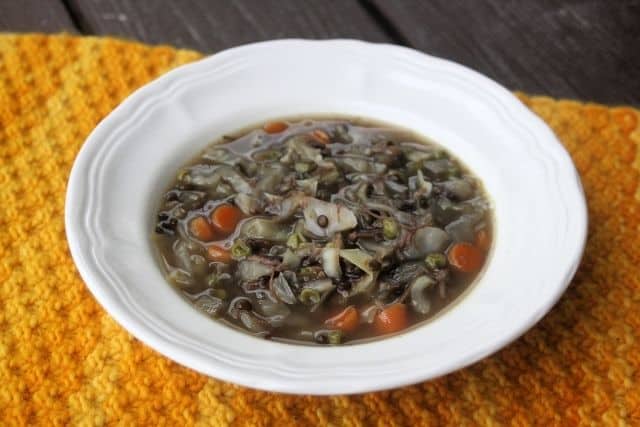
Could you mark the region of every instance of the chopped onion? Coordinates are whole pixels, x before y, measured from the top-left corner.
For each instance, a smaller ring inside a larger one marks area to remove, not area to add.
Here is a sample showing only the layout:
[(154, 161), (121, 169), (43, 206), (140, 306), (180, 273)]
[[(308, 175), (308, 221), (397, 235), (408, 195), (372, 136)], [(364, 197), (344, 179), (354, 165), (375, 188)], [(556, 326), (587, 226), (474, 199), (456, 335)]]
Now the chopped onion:
[(374, 321), (376, 316), (381, 310), (381, 308), (376, 304), (372, 304), (368, 306), (365, 306), (360, 312), (360, 316), (359, 316), (362, 322), (370, 324)]
[(258, 279), (264, 276), (268, 276), (272, 274), (274, 270), (273, 266), (266, 265), (258, 261), (245, 259), (239, 262), (237, 271), (239, 279), (244, 282), (250, 282)]
[(260, 210), (261, 206), (259, 199), (253, 196), (243, 193), (237, 193), (234, 198), (234, 202), (239, 209), (246, 215), (253, 215), (257, 214)]
[(229, 304), (227, 312), (229, 316), (230, 316), (234, 319), (238, 319), (239, 315), (242, 310), (237, 309), (237, 304), (241, 301), (245, 301), (249, 303), (250, 306), (252, 301), (248, 298), (244, 296), (238, 296), (231, 300)]
[[(301, 292), (300, 297), (303, 297), (303, 294), (307, 294), (303, 299), (312, 305), (310, 312), (316, 311), (317, 309), (335, 288), (335, 286), (330, 279), (321, 279), (305, 283)], [(318, 300), (313, 302), (313, 295), (315, 292)], [(308, 298), (311, 296), (312, 298)], [(301, 302), (305, 303), (304, 301)]]
[(344, 156), (340, 157), (335, 157), (335, 163), (343, 169), (352, 172), (383, 174), (387, 168), (385, 164), (372, 161), (368, 157), (352, 156)]
[[(357, 226), (357, 220), (353, 212), (348, 208), (344, 206), (319, 200), (314, 198), (308, 197), (305, 202), (306, 206), (303, 211), (305, 222), (305, 229), (317, 236), (330, 237), (335, 233), (351, 229)], [(326, 227), (321, 227), (318, 223), (318, 219), (322, 214), (328, 219), (328, 223)]]
[(423, 162), (423, 167), (430, 179), (431, 178), (445, 178), (451, 169), (452, 163), (447, 159), (439, 159), (437, 160), (430, 160)]
[(443, 252), (447, 247), (451, 241), (450, 237), (443, 229), (428, 226), (417, 229), (405, 248), (404, 249), (404, 254), (406, 258), (413, 259), (424, 258), (427, 254), (435, 252)]
[(256, 184), (256, 188), (261, 192), (265, 191), (269, 191), (277, 188), (284, 179), (286, 170), (283, 165), (277, 164), (270, 164), (263, 166), (260, 174), (261, 178)]
[(406, 185), (399, 183), (389, 179), (386, 179), (384, 183), (389, 189), (391, 191), (399, 194), (404, 193), (409, 189)]
[(322, 251), (321, 255), (322, 259), (322, 263), (323, 269), (326, 275), (331, 278), (340, 278), (342, 274), (339, 262), (339, 249), (331, 247), (325, 247)]
[(335, 287), (330, 279), (320, 279), (305, 283), (304, 288), (313, 289), (317, 291), (322, 295), (332, 291)]
[(312, 138), (306, 134), (301, 134), (299, 135), (295, 135), (291, 137), (286, 141), (287, 149), (286, 153), (280, 160), (281, 163), (288, 164), (298, 160), (314, 162), (319, 166), (329, 166), (331, 163), (324, 161), (320, 151), (309, 144)]
[(471, 215), (462, 215), (461, 217), (454, 221), (448, 224), (445, 228), (446, 232), (452, 237), (454, 241), (461, 242), (461, 241), (472, 242), (475, 236), (475, 232), (474, 228), (478, 218)]
[(275, 302), (268, 299), (262, 299), (257, 301), (257, 305), (262, 315), (268, 318), (275, 316), (279, 316), (283, 318), (288, 316), (292, 311), (284, 304), (280, 302)]
[(195, 305), (202, 311), (210, 316), (216, 317), (221, 314), (221, 311), (224, 310), (224, 302), (222, 299), (208, 295), (202, 295), (195, 301)]
[(264, 193), (264, 197), (266, 201), (266, 211), (269, 213), (277, 216), (279, 220), (288, 219), (296, 213), (296, 211), (302, 207), (305, 201), (307, 196), (300, 192), (294, 192), (289, 197), (285, 198), (275, 195), (267, 193)]
[(431, 304), (426, 294), (426, 291), (435, 285), (437, 282), (428, 276), (420, 276), (414, 280), (410, 286), (411, 305), (414, 310), (421, 314), (427, 314), (430, 310)]
[(296, 184), (297, 188), (305, 194), (312, 197), (316, 197), (317, 188), (319, 179), (318, 177), (315, 177), (302, 180), (296, 180)]
[(253, 239), (259, 239), (282, 243), (286, 242), (290, 231), (290, 226), (276, 221), (276, 220), (264, 218), (251, 218), (243, 223), (240, 233), (241, 236)]
[(472, 184), (468, 180), (464, 179), (455, 179), (439, 183), (438, 186), (439, 186), (456, 199), (460, 201), (467, 200), (473, 195), (474, 191)]
[(353, 285), (349, 295), (351, 296), (362, 293), (366, 293), (370, 291), (375, 283), (378, 273), (377, 268), (374, 268), (374, 264), (379, 263), (373, 256), (360, 249), (344, 249), (340, 251), (340, 257), (354, 265), (366, 273), (366, 274)]
[(239, 317), (243, 325), (249, 330), (253, 332), (265, 332), (269, 330), (268, 322), (264, 320), (259, 318), (253, 313), (249, 311), (240, 311)]
[(414, 193), (414, 197), (429, 197), (433, 189), (432, 183), (425, 180), (422, 171), (418, 170), (416, 176), (409, 177), (409, 187)]
[(354, 284), (351, 291), (349, 295), (352, 296), (363, 293), (367, 293), (372, 290), (374, 284), (377, 276), (377, 273), (373, 274), (367, 274), (362, 277), (359, 281)]
[(283, 260), (282, 263), (282, 267), (287, 269), (294, 270), (298, 268), (303, 258), (296, 252), (290, 249), (287, 249), (282, 256)]
[(182, 269), (178, 268), (174, 268), (169, 271), (167, 276), (169, 281), (175, 285), (181, 288), (189, 287), (194, 284), (193, 278), (190, 273)]
[(339, 256), (362, 270), (368, 274), (373, 274), (374, 272), (371, 265), (374, 259), (371, 255), (364, 251), (360, 249), (343, 249), (339, 251)]
[(177, 239), (173, 245), (173, 251), (180, 267), (188, 271), (191, 270), (191, 253), (192, 245), (184, 239)]
[(271, 283), (271, 287), (272, 291), (276, 296), (279, 300), (287, 304), (294, 304), (297, 302), (294, 294), (288, 282), (283, 274), (279, 274)]
[(219, 146), (212, 146), (205, 150), (202, 156), (203, 158), (218, 164), (224, 164), (230, 166), (236, 166), (242, 162), (243, 157), (223, 147)]
[(253, 192), (252, 188), (243, 176), (232, 167), (225, 165), (195, 165), (182, 170), (179, 174), (179, 180), (187, 184), (197, 187), (214, 191), (221, 182), (225, 182), (231, 186), (235, 192), (251, 194)]

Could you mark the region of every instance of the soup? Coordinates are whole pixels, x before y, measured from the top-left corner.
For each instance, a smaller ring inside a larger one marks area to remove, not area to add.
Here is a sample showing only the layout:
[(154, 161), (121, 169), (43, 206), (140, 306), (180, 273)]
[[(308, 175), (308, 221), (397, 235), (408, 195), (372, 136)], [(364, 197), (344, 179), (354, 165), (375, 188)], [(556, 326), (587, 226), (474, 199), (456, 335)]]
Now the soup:
[(206, 148), (198, 157), (177, 172), (174, 182), (161, 198), (154, 237), (168, 281), (204, 314), (256, 336), (295, 343), (337, 345), (397, 333), (430, 318), (452, 302), (475, 280), (485, 262), (492, 238), (492, 216), (489, 202), (480, 181), (460, 161), (442, 148), (407, 131), (361, 120), (338, 119), (271, 122), (236, 137), (229, 137)]

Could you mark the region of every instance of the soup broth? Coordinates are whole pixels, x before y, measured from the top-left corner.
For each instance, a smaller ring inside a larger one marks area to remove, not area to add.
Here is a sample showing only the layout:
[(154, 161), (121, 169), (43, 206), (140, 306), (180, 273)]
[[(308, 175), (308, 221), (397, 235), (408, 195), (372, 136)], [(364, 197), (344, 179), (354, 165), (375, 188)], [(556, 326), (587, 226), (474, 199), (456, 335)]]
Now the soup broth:
[(208, 316), (259, 337), (302, 344), (334, 345), (351, 343), (395, 333), (429, 319), (451, 303), (476, 279), (486, 260), (492, 238), (492, 212), (481, 182), (451, 152), (410, 132), (374, 122), (352, 119), (274, 121), (213, 144), (177, 172), (175, 180), (160, 198), (154, 237), (167, 279), (191, 303)]

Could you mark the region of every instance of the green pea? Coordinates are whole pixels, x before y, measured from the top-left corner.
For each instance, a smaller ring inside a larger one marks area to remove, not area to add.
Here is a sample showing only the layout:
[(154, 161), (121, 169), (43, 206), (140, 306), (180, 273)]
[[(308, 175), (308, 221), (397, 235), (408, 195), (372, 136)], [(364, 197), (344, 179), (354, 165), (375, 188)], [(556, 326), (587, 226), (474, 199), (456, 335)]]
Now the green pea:
[(333, 345), (337, 345), (341, 343), (342, 337), (342, 332), (339, 330), (332, 330), (327, 333), (327, 339), (329, 344)]
[(241, 239), (237, 239), (233, 244), (231, 248), (231, 254), (233, 258), (237, 259), (246, 257), (251, 255), (251, 249), (245, 241)]
[(307, 305), (312, 305), (316, 304), (320, 302), (320, 294), (317, 290), (309, 288), (303, 288), (299, 296), (299, 300), (304, 304)]
[(398, 224), (394, 219), (390, 218), (383, 218), (383, 235), (386, 240), (392, 240), (397, 237), (399, 233), (399, 229)]
[(441, 253), (432, 253), (427, 255), (425, 259), (425, 264), (426, 262), (427, 267), (433, 270), (443, 268), (447, 266), (447, 259), (445, 255)]

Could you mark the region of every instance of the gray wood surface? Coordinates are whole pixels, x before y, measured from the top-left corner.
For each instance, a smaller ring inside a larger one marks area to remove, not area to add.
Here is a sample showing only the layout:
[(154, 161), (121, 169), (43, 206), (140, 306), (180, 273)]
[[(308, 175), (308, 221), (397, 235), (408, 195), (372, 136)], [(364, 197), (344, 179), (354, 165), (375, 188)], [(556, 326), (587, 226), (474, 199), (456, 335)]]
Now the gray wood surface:
[(375, 41), (388, 41), (386, 34), (356, 0), (247, 0), (213, 1), (204, 0), (174, 1), (92, 0), (66, 0), (81, 29), (97, 34), (108, 34), (134, 38), (147, 43), (166, 43), (181, 47), (193, 48), (205, 52), (212, 52), (245, 43), (269, 39), (291, 37), (316, 38), (332, 38), (341, 37), (358, 38)]
[(0, 0), (0, 31), (21, 32), (58, 32), (63, 31), (72, 32), (76, 32), (76, 28), (73, 23), (71, 18), (62, 2), (58, 0)]
[(83, 34), (114, 35), (154, 44), (169, 44), (209, 53), (248, 42), (287, 37), (320, 38), (346, 37), (402, 44), (464, 64), (485, 74), (513, 90), (608, 103), (640, 105), (640, 0), (326, 0), (0, 0), (0, 31), (78, 32)]
[(414, 47), (431, 54), (448, 58), (478, 70), (510, 88), (536, 93), (610, 103), (640, 104), (640, 0), (596, 1), (569, 1), (439, 0), (424, 1), (416, 0), (371, 0), (379, 11), (399, 33), (399, 37)]

